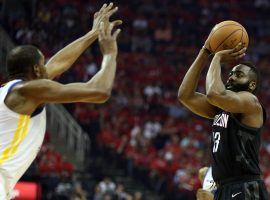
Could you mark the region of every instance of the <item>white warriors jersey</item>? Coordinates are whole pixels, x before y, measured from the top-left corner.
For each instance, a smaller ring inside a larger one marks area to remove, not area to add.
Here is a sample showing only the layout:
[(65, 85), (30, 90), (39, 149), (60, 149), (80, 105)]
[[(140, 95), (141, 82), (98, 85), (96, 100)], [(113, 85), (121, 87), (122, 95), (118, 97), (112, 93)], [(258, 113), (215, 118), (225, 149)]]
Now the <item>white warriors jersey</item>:
[[(1, 186), (6, 193), (7, 196), (11, 191), (17, 182), (21, 177), (30, 165), (35, 158), (42, 144), (44, 138), (46, 126), (46, 113), (45, 108), (39, 113), (35, 115), (30, 116), (17, 113), (11, 110), (5, 105), (4, 101), (6, 96), (13, 86), (20, 82), (22, 80), (14, 80), (7, 83), (7, 84), (0, 88), (0, 193), (1, 193)], [(8, 197), (4, 198), (2, 199), (7, 199)], [(1, 194), (0, 195), (0, 200), (1, 200)]]

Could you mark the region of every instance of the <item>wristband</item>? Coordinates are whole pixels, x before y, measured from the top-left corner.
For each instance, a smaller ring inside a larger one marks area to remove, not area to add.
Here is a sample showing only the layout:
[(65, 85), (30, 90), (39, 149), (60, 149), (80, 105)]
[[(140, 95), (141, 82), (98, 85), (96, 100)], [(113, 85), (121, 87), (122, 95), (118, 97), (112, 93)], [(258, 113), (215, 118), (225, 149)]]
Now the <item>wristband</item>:
[(211, 51), (204, 46), (203, 45), (202, 49), (205, 50), (208, 55), (211, 55), (213, 53)]

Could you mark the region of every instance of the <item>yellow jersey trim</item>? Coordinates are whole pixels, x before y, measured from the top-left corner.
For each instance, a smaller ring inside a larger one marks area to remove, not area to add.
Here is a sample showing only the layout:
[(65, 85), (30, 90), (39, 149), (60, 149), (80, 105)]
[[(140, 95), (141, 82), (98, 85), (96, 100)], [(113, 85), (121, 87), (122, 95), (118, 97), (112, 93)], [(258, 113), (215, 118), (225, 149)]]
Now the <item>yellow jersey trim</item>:
[(18, 121), (17, 128), (14, 134), (12, 141), (4, 150), (1, 154), (0, 157), (0, 165), (2, 164), (11, 157), (16, 154), (17, 151), (19, 146), (26, 136), (28, 132), (28, 128), (30, 120), (30, 116), (26, 115), (20, 115)]

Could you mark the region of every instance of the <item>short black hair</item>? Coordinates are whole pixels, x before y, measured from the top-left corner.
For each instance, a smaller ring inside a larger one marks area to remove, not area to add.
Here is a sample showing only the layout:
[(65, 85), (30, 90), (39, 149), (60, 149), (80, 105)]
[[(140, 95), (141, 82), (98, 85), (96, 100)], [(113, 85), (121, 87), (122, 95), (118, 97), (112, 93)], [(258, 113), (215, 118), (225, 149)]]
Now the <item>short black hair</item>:
[(261, 86), (261, 76), (259, 71), (253, 63), (249, 61), (245, 61), (241, 62), (238, 64), (248, 66), (250, 68), (249, 75), (252, 79), (252, 80), (256, 81), (256, 87), (252, 93), (256, 94), (260, 88)]
[(16, 78), (20, 77), (21, 78), (26, 76), (32, 70), (34, 65), (39, 64), (40, 58), (41, 60), (41, 55), (39, 50), (37, 47), (30, 45), (24, 45), (16, 47), (10, 51), (7, 57), (7, 71), (8, 77), (9, 79)]

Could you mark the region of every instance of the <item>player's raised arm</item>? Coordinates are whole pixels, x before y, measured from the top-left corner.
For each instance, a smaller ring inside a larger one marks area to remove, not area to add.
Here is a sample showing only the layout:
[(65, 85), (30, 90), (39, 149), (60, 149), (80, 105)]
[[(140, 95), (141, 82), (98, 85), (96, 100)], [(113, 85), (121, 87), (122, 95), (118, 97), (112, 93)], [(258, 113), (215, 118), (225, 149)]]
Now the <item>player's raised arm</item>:
[[(112, 3), (108, 4), (110, 5), (104, 4), (102, 7), (99, 11), (95, 13), (93, 23), (92, 29), (85, 35), (71, 43), (58, 52), (50, 59), (46, 65), (48, 77), (50, 79), (52, 79), (59, 75), (60, 75), (71, 67), (71, 66), (86, 49), (98, 38), (100, 23), (105, 20), (107, 24), (109, 21), (110, 16), (115, 13), (118, 9), (117, 7), (114, 8)], [(122, 22), (121, 20), (117, 20), (110, 23), (114, 26), (121, 24)]]
[(117, 42), (116, 41), (119, 33), (122, 30), (118, 29), (113, 33), (112, 34), (113, 24), (107, 24), (102, 22), (101, 25), (101, 31), (99, 37), (99, 44), (103, 57), (101, 69), (91, 80), (87, 83), (88, 87), (97, 88), (103, 88), (105, 89), (107, 94), (110, 96), (113, 85), (114, 80), (116, 71), (116, 59), (118, 52)]
[[(246, 48), (242, 48), (241, 44), (237, 44), (239, 45), (233, 49), (229, 50), (224, 50), (216, 53), (212, 61), (209, 69), (207, 75), (207, 80), (206, 80), (209, 84), (207, 91), (207, 99), (209, 103), (231, 113), (245, 113), (257, 111), (261, 111), (261, 107), (258, 101), (256, 96), (252, 94), (252, 92), (256, 86), (256, 80), (249, 80), (250, 76), (250, 71), (249, 67), (239, 66), (232, 70), (229, 78), (228, 87), (231, 83), (231, 87), (236, 87), (231, 90), (227, 89), (224, 84), (221, 77), (221, 62), (228, 60), (235, 60), (241, 58), (245, 55)], [(242, 91), (237, 91), (237, 87), (237, 86), (247, 83), (246, 88), (242, 88)]]
[(65, 85), (50, 80), (44, 79), (29, 81), (17, 86), (14, 90), (14, 92), (28, 99), (32, 100), (33, 104), (38, 105), (48, 102), (60, 103), (75, 102), (80, 102), (101, 103), (105, 102), (109, 97), (111, 93), (112, 88), (116, 70), (116, 58), (118, 53), (116, 40), (119, 33), (120, 33), (120, 29), (116, 30), (112, 35), (113, 24), (109, 24), (109, 27), (105, 27), (103, 21), (101, 24), (101, 32), (99, 38), (99, 42), (103, 56), (102, 65), (100, 71), (91, 79), (86, 83), (73, 83)]
[(203, 68), (207, 60), (210, 53), (210, 52), (207, 47), (208, 43), (208, 40), (207, 40), (204, 47), (201, 49), (197, 57), (187, 72), (179, 88), (178, 93), (178, 99), (180, 102), (194, 113), (203, 117), (209, 118), (213, 118), (215, 116), (216, 112), (216, 111), (215, 107), (208, 102), (205, 94), (200, 93), (196, 91), (200, 75)]
[(102, 88), (95, 87), (88, 87), (87, 83), (73, 83), (65, 85), (57, 82), (46, 79), (39, 79), (37, 80), (29, 81), (19, 85), (14, 89), (14, 92), (18, 92), (19, 95), (29, 99), (36, 103), (37, 105), (48, 102), (55, 103), (64, 103), (81, 102), (102, 103), (106, 101), (109, 97), (109, 93), (106, 89)]

